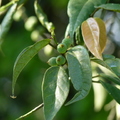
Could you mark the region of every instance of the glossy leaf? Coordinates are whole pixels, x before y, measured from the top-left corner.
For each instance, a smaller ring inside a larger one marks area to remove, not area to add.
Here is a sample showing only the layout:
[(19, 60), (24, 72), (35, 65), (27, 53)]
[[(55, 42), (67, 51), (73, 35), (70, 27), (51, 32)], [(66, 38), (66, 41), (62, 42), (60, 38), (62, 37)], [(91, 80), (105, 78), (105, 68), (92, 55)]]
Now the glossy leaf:
[(95, 8), (98, 8), (112, 11), (119, 12), (120, 12), (120, 4), (109, 3), (107, 4), (103, 4), (99, 6), (95, 6)]
[(99, 59), (102, 59), (102, 54), (106, 45), (106, 39), (107, 41), (106, 32), (105, 25), (103, 21), (99, 18), (90, 18), (88, 19), (82, 23), (82, 33), (84, 41), (89, 50), (93, 55)]
[(2, 22), (0, 26), (0, 31), (1, 29), (0, 34), (0, 47), (3, 41), (3, 38), (6, 34), (10, 28), (13, 20), (13, 14), (14, 14), (17, 7), (17, 3), (13, 4), (12, 6), (7, 13)]
[(96, 6), (106, 3), (107, 0), (70, 0), (68, 4), (68, 10), (69, 22), (69, 26), (66, 31), (67, 36), (68, 35), (70, 34), (71, 38), (73, 38), (74, 34), (74, 33), (79, 26), (80, 28), (81, 23), (85, 20), (93, 13), (95, 9), (94, 6)]
[(54, 28), (55, 30), (53, 23), (48, 21), (46, 14), (44, 13), (40, 6), (37, 2), (36, 0), (34, 4), (35, 12), (39, 20), (44, 27), (52, 34), (54, 34)]
[(111, 84), (101, 81), (100, 81), (103, 86), (114, 99), (120, 104), (120, 89), (119, 89)]
[(74, 87), (78, 92), (76, 94), (67, 104), (67, 105), (82, 99), (88, 95), (86, 94), (88, 94), (91, 87), (92, 76), (92, 72), (90, 62), (89, 56), (87, 51), (84, 47), (80, 46), (75, 46), (77, 47), (74, 47), (67, 52), (66, 55), (67, 60), (68, 64), (69, 75), (71, 80)]
[(14, 96), (14, 90), (16, 82), (17, 79), (19, 75), (23, 69), (27, 64), (39, 51), (41, 49), (48, 44), (49, 44), (50, 40), (48, 39), (44, 39), (46, 40), (39, 41), (32, 45), (24, 49), (18, 56), (15, 62), (13, 70), (13, 74), (12, 89), (12, 96)]
[(66, 73), (62, 67), (58, 67), (59, 66), (55, 67), (52, 67), (48, 69), (45, 73), (43, 81), (42, 92), (43, 96), (44, 108), (45, 119), (48, 120), (53, 120), (53, 119), (64, 103), (68, 95), (69, 89), (69, 82), (68, 77)]

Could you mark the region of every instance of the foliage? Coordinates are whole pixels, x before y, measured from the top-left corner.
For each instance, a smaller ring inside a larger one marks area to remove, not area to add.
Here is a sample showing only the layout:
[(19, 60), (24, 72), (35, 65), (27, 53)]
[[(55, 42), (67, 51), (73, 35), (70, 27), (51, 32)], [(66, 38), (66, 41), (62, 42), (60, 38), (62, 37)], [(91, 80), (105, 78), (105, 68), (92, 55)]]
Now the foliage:
[[(63, 105), (69, 105), (81, 100), (88, 96), (91, 89), (92, 83), (98, 83), (102, 85), (110, 94), (116, 102), (120, 104), (120, 59), (110, 55), (104, 55), (103, 53), (106, 46), (107, 40), (107, 34), (104, 21), (99, 17), (95, 17), (95, 15), (101, 8), (103, 12), (107, 10), (116, 12), (120, 12), (120, 4), (116, 4), (110, 3), (106, 0), (69, 0), (67, 10), (69, 18), (69, 22), (63, 39), (60, 44), (56, 38), (55, 27), (51, 21), (50, 23), (46, 15), (43, 11), (40, 5), (37, 0), (34, 0), (34, 8), (36, 16), (40, 23), (47, 30), (50, 35), (50, 37), (41, 40), (37, 37), (34, 44), (23, 49), (21, 53), (18, 56), (14, 64), (13, 72), (12, 89), (12, 93), (11, 97), (15, 99), (15, 95), (14, 91), (17, 80), (20, 74), (23, 69), (34, 56), (43, 48), (49, 45), (57, 51), (57, 55), (49, 59), (47, 63), (51, 66), (49, 67), (44, 74), (42, 84), (42, 93), (43, 105), (38, 108), (44, 107), (44, 114), (46, 120), (52, 120), (56, 115)], [(13, 17), (15, 14), (15, 10), (19, 11), (20, 9), (26, 1), (22, 0), (13, 0), (0, 8), (0, 12), (3, 14), (7, 11), (5, 16), (1, 23), (0, 28), (1, 29), (0, 36), (0, 48), (5, 39), (4, 38), (7, 33), (11, 28), (11, 25), (13, 21)], [(98, 65), (102, 72), (98, 72), (98, 75), (92, 77), (93, 71), (92, 61)], [(36, 24), (36, 18), (35, 21), (30, 22), (29, 26), (30, 30), (34, 29), (34, 25)], [(75, 93), (71, 99), (70, 93), (72, 85), (75, 91)], [(17, 119), (25, 117), (29, 114), (36, 110), (36, 109), (25, 115)], [(98, 78), (98, 81), (94, 81), (93, 78)], [(105, 71), (108, 70), (110, 74)], [(8, 11), (7, 10), (10, 7)]]

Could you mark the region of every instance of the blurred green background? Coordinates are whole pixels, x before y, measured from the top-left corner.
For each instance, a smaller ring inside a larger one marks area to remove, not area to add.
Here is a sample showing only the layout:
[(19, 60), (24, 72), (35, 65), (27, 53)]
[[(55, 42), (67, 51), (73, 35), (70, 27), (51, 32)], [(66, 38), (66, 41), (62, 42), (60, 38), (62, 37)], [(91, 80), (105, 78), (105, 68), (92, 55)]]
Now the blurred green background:
[[(49, 57), (57, 55), (53, 49), (50, 53), (47, 53), (51, 50), (49, 47), (43, 50), (31, 60), (21, 73), (18, 79), (15, 91), (18, 98), (14, 99), (10, 98), (11, 92), (12, 71), (13, 69), (14, 63), (19, 53), (26, 47), (33, 44), (36, 39), (40, 39), (44, 38), (49, 37), (49, 33), (47, 33), (46, 29), (37, 21), (33, 29), (30, 30), (26, 28), (24, 24), (30, 16), (35, 16), (34, 8), (33, 3), (34, 5), (34, 0), (27, 0), (25, 5), (22, 9), (22, 18), (16, 15), (13, 22), (10, 30), (7, 34), (2, 45), (2, 51), (0, 54), (0, 120), (14, 120), (20, 116), (26, 113), (41, 103), (42, 103), (41, 87), (42, 79), (45, 70), (49, 67), (46, 62)], [(110, 111), (109, 109), (105, 109), (104, 105), (108, 104), (112, 99), (108, 94), (104, 91), (107, 97), (105, 99), (103, 105), (100, 109), (95, 111), (94, 96), (94, 92), (92, 88), (88, 96), (84, 99), (76, 103), (69, 106), (63, 106), (55, 118), (55, 120), (102, 120), (113, 120), (111, 119), (107, 119), (109, 115)], [(56, 28), (55, 30), (58, 41), (61, 41), (64, 36), (65, 30), (68, 23), (67, 6), (68, 0), (40, 0), (40, 4), (47, 15), (49, 20), (54, 24)], [(119, 58), (120, 58), (120, 41), (119, 37), (120, 31), (120, 14), (107, 11), (106, 16), (108, 17), (104, 17), (105, 22), (109, 20), (111, 21), (108, 23), (106, 22), (108, 35), (109, 39), (105, 52), (107, 54), (112, 54)], [(42, 108), (36, 112), (25, 118), (25, 120), (44, 120), (43, 112)], [(3, 0), (1, 5), (4, 5), (10, 1), (7, 0)], [(71, 90), (69, 95), (71, 98), (75, 90)], [(3, 19), (5, 14), (0, 15), (0, 23)], [(120, 3), (120, 0), (111, 0), (111, 2)], [(111, 19), (115, 18), (112, 22), (111, 20)], [(18, 15), (21, 13), (19, 11)]]

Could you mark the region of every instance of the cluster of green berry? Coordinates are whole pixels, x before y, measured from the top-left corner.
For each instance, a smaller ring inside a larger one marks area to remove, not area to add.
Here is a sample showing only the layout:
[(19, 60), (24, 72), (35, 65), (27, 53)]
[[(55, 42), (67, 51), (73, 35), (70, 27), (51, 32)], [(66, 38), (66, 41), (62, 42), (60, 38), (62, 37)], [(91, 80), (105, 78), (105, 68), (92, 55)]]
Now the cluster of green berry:
[[(68, 38), (65, 38), (61, 41), (63, 42), (57, 45), (57, 50), (60, 54), (64, 54), (71, 45), (71, 40), (68, 36)], [(50, 58), (48, 61), (48, 64), (51, 66), (64, 65), (66, 62), (66, 57), (65, 59), (64, 55), (58, 55), (60, 56)]]

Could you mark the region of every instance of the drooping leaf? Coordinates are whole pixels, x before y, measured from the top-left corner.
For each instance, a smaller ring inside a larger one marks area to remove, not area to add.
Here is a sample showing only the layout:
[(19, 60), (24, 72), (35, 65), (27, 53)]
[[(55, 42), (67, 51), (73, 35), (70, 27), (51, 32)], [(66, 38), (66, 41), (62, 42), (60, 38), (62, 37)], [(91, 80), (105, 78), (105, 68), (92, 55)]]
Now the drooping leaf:
[(99, 6), (95, 6), (95, 8), (98, 8), (112, 11), (119, 12), (120, 12), (120, 4), (109, 3), (107, 4), (103, 4)]
[(0, 13), (6, 10), (13, 4), (17, 1), (19, 0), (13, 0), (11, 1), (5, 5), (1, 7), (0, 8)]
[(95, 9), (94, 6), (96, 6), (106, 3), (107, 0), (70, 0), (68, 4), (68, 10), (69, 22), (69, 26), (66, 31), (67, 33), (65, 34), (69, 35), (69, 33), (72, 39), (74, 34), (74, 33), (79, 26), (80, 28), (81, 23), (85, 20), (93, 13)]
[(44, 105), (44, 109), (45, 119), (48, 120), (53, 120), (53, 119), (57, 113), (58, 112), (65, 101), (68, 95), (69, 89), (69, 82), (68, 77), (66, 73), (62, 67), (55, 66), (57, 67), (52, 67), (48, 69), (45, 73), (43, 81), (42, 89), (43, 99)]
[(107, 75), (103, 73), (102, 74), (101, 72), (100, 77), (106, 81), (108, 81), (112, 83), (114, 82), (116, 84), (120, 85), (120, 78), (117, 77), (113, 75)]
[(101, 81), (100, 81), (103, 86), (114, 99), (120, 104), (120, 89), (119, 89), (115, 86), (111, 84)]
[(87, 50), (82, 46), (76, 46), (72, 48), (66, 53), (66, 56), (68, 64), (69, 75), (71, 80), (74, 87), (78, 92), (76, 94), (67, 104), (67, 105), (82, 99), (88, 95), (86, 94), (88, 94), (91, 87), (92, 76), (92, 72), (90, 62), (89, 56)]
[(54, 35), (54, 30), (55, 28), (52, 22), (49, 22), (46, 15), (41, 8), (37, 1), (35, 1), (34, 6), (35, 12), (39, 20), (44, 27), (53, 35)]
[(116, 75), (120, 77), (120, 59), (116, 58), (114, 59), (109, 59), (105, 60), (105, 63), (113, 70)]
[(102, 54), (106, 45), (106, 39), (107, 41), (106, 32), (105, 25), (103, 21), (99, 18), (90, 18), (88, 19), (82, 23), (82, 33), (84, 41), (89, 50), (93, 55), (99, 59), (102, 59)]
[(16, 82), (17, 79), (19, 75), (23, 69), (27, 64), (39, 51), (41, 49), (48, 44), (49, 44), (50, 40), (51, 39), (44, 39), (46, 40), (39, 41), (32, 45), (28, 47), (27, 47), (24, 49), (23, 50), (18, 56), (15, 62), (13, 70), (13, 74), (12, 89), (12, 95), (14, 98), (14, 90)]
[(7, 13), (2, 22), (0, 26), (0, 47), (2, 43), (3, 42), (3, 38), (6, 34), (10, 28), (13, 20), (13, 14), (14, 14), (17, 7), (17, 3), (13, 4), (12, 6)]
[[(120, 60), (115, 58), (113, 55), (112, 58), (109, 56), (111, 58), (107, 58), (105, 61), (99, 60), (101, 59), (92, 58), (91, 60), (96, 63), (102, 66), (110, 71), (109, 75), (110, 73), (111, 75), (116, 77), (118, 80), (120, 76), (120, 67), (119, 69), (120, 65), (119, 60), (120, 62)], [(100, 67), (101, 71), (103, 69), (103, 72), (107, 73), (105, 72), (108, 72), (104, 70), (104, 69)]]
[(90, 60), (108, 69), (111, 71), (113, 70), (105, 63), (105, 61), (95, 58), (93, 58)]

